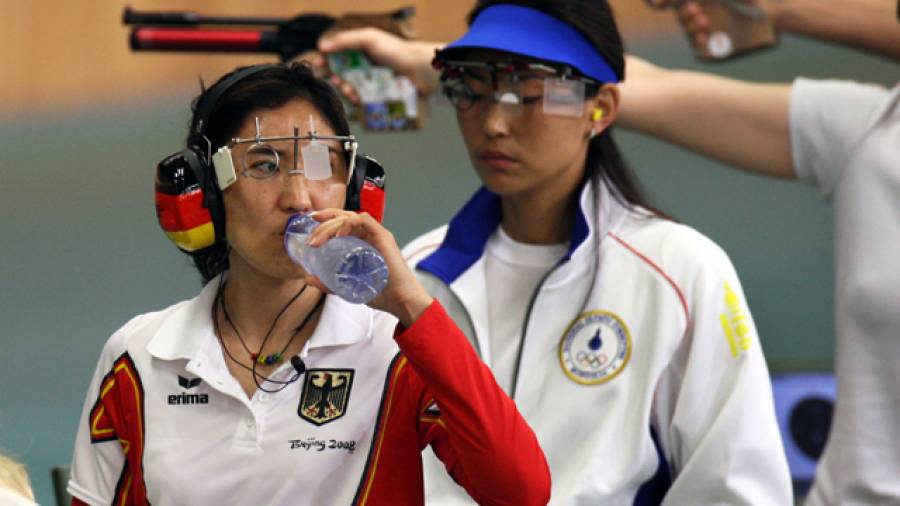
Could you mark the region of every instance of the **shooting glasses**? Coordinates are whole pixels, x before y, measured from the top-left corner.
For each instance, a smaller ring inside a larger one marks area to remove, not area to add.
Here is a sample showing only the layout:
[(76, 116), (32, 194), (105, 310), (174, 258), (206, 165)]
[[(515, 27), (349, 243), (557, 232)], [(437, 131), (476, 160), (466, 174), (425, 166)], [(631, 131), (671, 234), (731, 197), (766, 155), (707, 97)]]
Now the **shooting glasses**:
[(586, 95), (586, 85), (600, 85), (596, 80), (576, 75), (570, 67), (564, 66), (560, 68), (545, 64), (510, 60), (498, 62), (437, 60), (434, 65), (442, 70), (442, 91), (459, 112), (469, 111), (474, 107), (480, 107), (489, 102), (499, 104), (501, 112), (510, 117), (519, 117), (528, 106), (535, 105), (541, 100), (543, 114), (578, 117), (583, 114)]
[[(259, 180), (269, 179), (277, 175), (280, 169), (288, 175), (302, 175), (309, 181), (322, 181), (331, 178), (333, 171), (330, 154), (337, 151), (330, 141), (337, 141), (342, 149), (349, 155), (349, 165), (345, 182), (349, 184), (355, 168), (355, 161), (358, 143), (354, 135), (340, 136), (319, 135), (316, 131), (314, 118), (310, 116), (310, 127), (308, 135), (300, 135), (298, 127), (294, 127), (292, 135), (280, 136), (262, 136), (259, 117), (255, 118), (256, 136), (246, 139), (234, 138), (227, 145), (220, 148), (212, 157), (220, 187), (223, 191), (237, 180), (233, 147), (243, 144), (251, 145), (240, 155), (239, 164), (243, 176)], [(286, 157), (292, 161), (289, 167), (283, 163)]]

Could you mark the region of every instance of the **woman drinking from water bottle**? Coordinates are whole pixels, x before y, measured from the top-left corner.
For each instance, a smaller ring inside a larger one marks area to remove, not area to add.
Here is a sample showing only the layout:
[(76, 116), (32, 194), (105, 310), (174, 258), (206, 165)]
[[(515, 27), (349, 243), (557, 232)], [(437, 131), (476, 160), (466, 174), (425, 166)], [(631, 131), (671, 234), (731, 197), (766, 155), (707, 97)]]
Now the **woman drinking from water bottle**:
[[(421, 449), (429, 444), (475, 501), (485, 504), (545, 504), (549, 496), (549, 477), (545, 460), (531, 430), (440, 305), (418, 284), (390, 233), (369, 215), (355, 213), (361, 190), (354, 177), (360, 162), (338, 96), (304, 65), (248, 66), (223, 77), (196, 100), (187, 149), (162, 160), (157, 173), (157, 205), (162, 226), (181, 249), (190, 251), (206, 285), (196, 298), (133, 319), (112, 335), (105, 347), (88, 391), (76, 441), (69, 490), (77, 504), (372, 504), (421, 504), (423, 500)], [(285, 224), (294, 214), (313, 212), (320, 223), (308, 237), (309, 247), (320, 246), (334, 236), (353, 235), (367, 242), (383, 256), (389, 273), (386, 287), (366, 305), (351, 304), (328, 293), (323, 284), (290, 260), (284, 249)]]

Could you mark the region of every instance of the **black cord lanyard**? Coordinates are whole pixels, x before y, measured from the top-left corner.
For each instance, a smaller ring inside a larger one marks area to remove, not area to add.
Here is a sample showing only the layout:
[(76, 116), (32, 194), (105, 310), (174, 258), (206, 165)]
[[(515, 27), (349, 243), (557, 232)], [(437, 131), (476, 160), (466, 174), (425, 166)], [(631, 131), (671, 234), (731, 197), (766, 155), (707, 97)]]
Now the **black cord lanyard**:
[[(275, 380), (263, 375), (257, 371), (258, 362), (254, 360), (251, 368), (244, 364), (234, 357), (225, 344), (220, 329), (217, 316), (217, 307), (221, 304), (224, 312), (223, 292), (224, 286), (224, 274), (220, 278), (212, 310), (213, 323), (215, 333), (227, 357), (237, 365), (251, 373), (255, 384), (259, 390), (268, 393), (276, 393), (281, 391), (291, 384), (295, 382), (303, 375), (303, 371), (296, 367), (293, 375), (286, 381)], [(323, 295), (297, 328), (292, 336), (291, 341), (302, 330), (311, 318), (319, 309), (325, 300)], [(290, 304), (296, 300), (306, 287), (305, 285), (289, 302), (276, 317), (262, 345), (268, 337), (277, 321)], [(271, 390), (264, 387), (262, 383), (271, 383), (281, 386), (276, 389)], [(252, 354), (238, 334), (239, 339), (248, 353)], [(236, 334), (238, 330), (231, 324)], [(230, 319), (226, 316), (230, 323)]]

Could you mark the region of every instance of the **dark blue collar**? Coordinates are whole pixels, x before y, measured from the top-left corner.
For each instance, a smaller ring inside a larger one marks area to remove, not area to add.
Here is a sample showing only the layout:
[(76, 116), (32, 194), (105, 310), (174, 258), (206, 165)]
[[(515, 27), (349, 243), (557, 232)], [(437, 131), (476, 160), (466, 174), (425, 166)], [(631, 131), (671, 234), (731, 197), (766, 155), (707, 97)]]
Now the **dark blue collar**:
[[(436, 276), (448, 285), (452, 283), (482, 256), (487, 241), (501, 222), (502, 212), (500, 197), (482, 186), (451, 220), (443, 242), (437, 250), (419, 263), (417, 267)], [(587, 238), (589, 231), (588, 223), (580, 204), (574, 221), (570, 246), (565, 256), (561, 258), (559, 264), (568, 261), (573, 253)]]

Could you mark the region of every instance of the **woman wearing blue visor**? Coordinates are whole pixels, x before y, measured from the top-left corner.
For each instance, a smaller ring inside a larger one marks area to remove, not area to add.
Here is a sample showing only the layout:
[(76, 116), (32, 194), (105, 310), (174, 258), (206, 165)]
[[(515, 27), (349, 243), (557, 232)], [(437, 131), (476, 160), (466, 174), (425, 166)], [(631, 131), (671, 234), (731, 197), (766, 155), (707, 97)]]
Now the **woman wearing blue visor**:
[[(706, 237), (657, 213), (643, 199), (610, 134), (620, 100), (616, 85), (624, 73), (623, 46), (608, 3), (601, 0), (480, 1), (471, 14), (469, 32), (436, 54), (443, 92), (456, 107), (459, 126), (474, 167), (484, 184), (447, 225), (416, 239), (405, 251), (427, 288), (455, 318), (535, 431), (552, 467), (552, 504), (726, 504), (779, 505), (792, 503), (790, 478), (776, 421), (766, 364), (741, 285), (726, 254)], [(428, 504), (464, 504), (469, 502), (433, 460), (427, 469)]]

